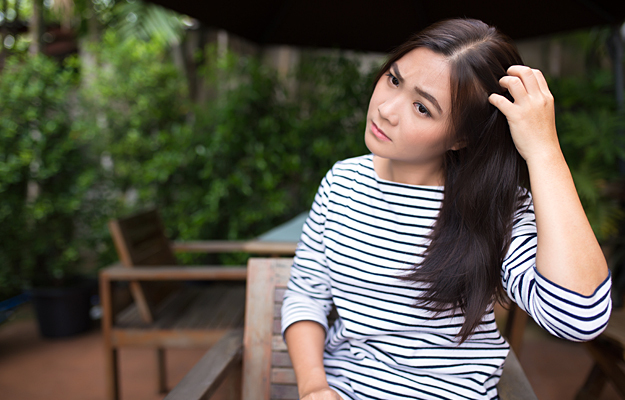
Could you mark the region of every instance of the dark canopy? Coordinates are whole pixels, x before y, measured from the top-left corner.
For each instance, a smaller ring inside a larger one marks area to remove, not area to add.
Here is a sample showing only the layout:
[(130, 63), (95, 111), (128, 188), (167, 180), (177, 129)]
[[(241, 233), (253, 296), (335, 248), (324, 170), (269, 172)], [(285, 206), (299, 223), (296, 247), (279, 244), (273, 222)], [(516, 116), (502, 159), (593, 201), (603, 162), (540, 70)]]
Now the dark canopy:
[(625, 0), (534, 0), (512, 1), (490, 0), (443, 0), (439, 1), (407, 0), (243, 0), (217, 1), (195, 0), (149, 0), (152, 2), (198, 19), (207, 26), (220, 28), (260, 44), (284, 44), (309, 47), (328, 47), (386, 52), (402, 42), (413, 33), (441, 19), (456, 17), (467, 17), (480, 19), (499, 28), (514, 39), (518, 39), (577, 29), (596, 25), (619, 24), (625, 20)]

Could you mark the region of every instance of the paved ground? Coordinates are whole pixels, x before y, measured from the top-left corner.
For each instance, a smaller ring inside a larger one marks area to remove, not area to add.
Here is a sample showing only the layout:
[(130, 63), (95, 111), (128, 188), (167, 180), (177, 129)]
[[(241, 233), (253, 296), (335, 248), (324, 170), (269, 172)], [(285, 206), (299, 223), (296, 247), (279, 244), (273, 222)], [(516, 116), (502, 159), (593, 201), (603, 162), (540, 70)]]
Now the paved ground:
[[(27, 308), (19, 314), (16, 319), (0, 326), (0, 398), (6, 400), (104, 400), (104, 382), (102, 337), (98, 329), (69, 339), (43, 339), (39, 337), (36, 324)], [(592, 364), (582, 345), (552, 338), (531, 323), (527, 328), (523, 350), (519, 357), (539, 400), (572, 400), (576, 392), (583, 382)], [(123, 400), (161, 400), (164, 396), (156, 394), (156, 369), (154, 352), (147, 349), (123, 349), (120, 353), (122, 378), (121, 391)], [(204, 350), (170, 350), (168, 354), (169, 385), (173, 387), (203, 354)], [(612, 387), (607, 387), (599, 400), (615, 400), (619, 398)]]

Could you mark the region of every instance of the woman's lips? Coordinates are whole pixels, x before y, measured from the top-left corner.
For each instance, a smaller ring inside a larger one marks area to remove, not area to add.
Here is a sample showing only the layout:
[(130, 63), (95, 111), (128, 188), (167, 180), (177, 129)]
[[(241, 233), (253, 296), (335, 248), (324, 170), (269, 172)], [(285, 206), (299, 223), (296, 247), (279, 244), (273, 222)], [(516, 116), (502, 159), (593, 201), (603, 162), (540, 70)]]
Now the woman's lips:
[(387, 136), (385, 134), (381, 129), (377, 127), (377, 125), (373, 122), (371, 122), (371, 130), (375, 137), (376, 136), (379, 140), (386, 141), (391, 141), (391, 139)]

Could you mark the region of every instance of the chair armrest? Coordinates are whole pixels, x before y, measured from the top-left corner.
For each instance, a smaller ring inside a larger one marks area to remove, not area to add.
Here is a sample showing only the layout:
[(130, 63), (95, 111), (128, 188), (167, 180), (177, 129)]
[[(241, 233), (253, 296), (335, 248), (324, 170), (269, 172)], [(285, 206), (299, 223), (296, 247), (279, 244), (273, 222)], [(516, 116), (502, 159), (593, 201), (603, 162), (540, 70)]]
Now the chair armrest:
[(165, 400), (192, 400), (209, 399), (211, 395), (215, 392), (229, 372), (241, 364), (243, 347), (243, 332), (240, 328), (229, 332), (224, 335), (181, 380), (165, 398)]
[(538, 400), (513, 350), (511, 349), (506, 359), (502, 375), (497, 387), (500, 400)]
[(136, 267), (128, 268), (117, 264), (100, 271), (100, 276), (109, 280), (127, 281), (128, 280), (153, 281), (170, 280), (246, 280), (247, 274), (247, 267), (241, 266), (229, 267), (231, 266), (168, 266)]
[(172, 249), (177, 252), (210, 253), (244, 252), (257, 254), (274, 255), (294, 255), (297, 246), (297, 242), (280, 242), (253, 240), (247, 241), (199, 241), (177, 242), (171, 242)]
[(243, 251), (247, 241), (172, 241), (170, 244), (173, 251), (178, 252), (203, 253), (219, 253)]

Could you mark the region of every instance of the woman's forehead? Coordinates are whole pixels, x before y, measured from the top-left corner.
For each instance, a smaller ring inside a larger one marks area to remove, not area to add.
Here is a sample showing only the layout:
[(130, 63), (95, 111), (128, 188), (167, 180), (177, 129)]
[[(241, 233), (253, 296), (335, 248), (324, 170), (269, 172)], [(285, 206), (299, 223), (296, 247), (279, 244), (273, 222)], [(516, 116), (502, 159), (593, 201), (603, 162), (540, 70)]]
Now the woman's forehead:
[(413, 89), (417, 91), (424, 91), (435, 97), (441, 105), (443, 109), (449, 110), (451, 99), (450, 74), (450, 63), (446, 57), (429, 49), (421, 47), (413, 50), (409, 52), (391, 65), (391, 72), (399, 73), (404, 80), (408, 89)]

